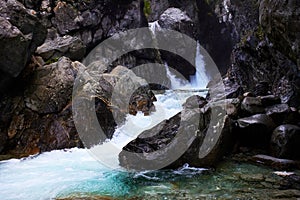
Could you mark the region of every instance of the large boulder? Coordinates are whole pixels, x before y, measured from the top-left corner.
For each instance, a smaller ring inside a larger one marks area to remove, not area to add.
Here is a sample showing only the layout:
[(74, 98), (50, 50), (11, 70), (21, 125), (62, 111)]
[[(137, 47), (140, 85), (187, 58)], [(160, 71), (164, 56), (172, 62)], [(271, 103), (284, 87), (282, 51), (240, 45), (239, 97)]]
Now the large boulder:
[(83, 68), (85, 67), (78, 63), (72, 63), (72, 61), (66, 57), (62, 57), (55, 63), (38, 68), (34, 72), (32, 79), (28, 87), (25, 92), (25, 98), (26, 106), (32, 110), (36, 112), (41, 114), (56, 113), (61, 111), (67, 104), (70, 101), (72, 94), (73, 83), (77, 74), (76, 71), (78, 67)]
[(296, 159), (300, 159), (300, 127), (294, 125), (286, 124), (287, 125), (282, 125), (276, 128), (273, 132), (271, 140), (271, 151), (274, 156), (279, 158)]
[(35, 13), (24, 7), (20, 2), (13, 0), (9, 1), (5, 0), (1, 0), (0, 3), (1, 10), (0, 15), (0, 44), (2, 47), (0, 51), (0, 74), (5, 74), (8, 78), (17, 77), (25, 67), (30, 59), (32, 54), (38, 46), (42, 44), (45, 39), (46, 35), (46, 28), (40, 23), (38, 18)]
[[(231, 126), (230, 119), (226, 116), (223, 115), (222, 118), (216, 121), (211, 118), (212, 113), (222, 113), (219, 107), (214, 107), (211, 105), (205, 105), (204, 101), (197, 97), (190, 97), (185, 104), (184, 110), (173, 117), (160, 123), (154, 127), (141, 133), (136, 139), (127, 144), (119, 155), (120, 165), (128, 169), (140, 170), (151, 169), (157, 169), (161, 167), (174, 168), (181, 166), (186, 163), (188, 163), (193, 166), (202, 167), (214, 166), (221, 157), (230, 150), (231, 144)], [(194, 102), (195, 106), (191, 106)]]

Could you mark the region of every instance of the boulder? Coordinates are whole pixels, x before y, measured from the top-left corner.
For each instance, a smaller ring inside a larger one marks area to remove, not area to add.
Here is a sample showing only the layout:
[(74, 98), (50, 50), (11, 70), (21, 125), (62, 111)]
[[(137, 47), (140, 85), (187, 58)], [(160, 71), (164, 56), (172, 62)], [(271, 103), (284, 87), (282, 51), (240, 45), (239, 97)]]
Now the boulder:
[(272, 132), (276, 126), (273, 121), (270, 117), (264, 114), (258, 114), (249, 117), (237, 119), (237, 129), (235, 130), (237, 138), (240, 144), (240, 145), (245, 146), (253, 147), (266, 148), (269, 146), (269, 140), (270, 142)]
[(32, 110), (36, 112), (41, 114), (56, 113), (60, 112), (67, 104), (71, 100), (73, 84), (77, 73), (78, 68), (84, 68), (84, 66), (78, 62), (72, 63), (72, 61), (66, 57), (62, 57), (55, 63), (38, 68), (35, 70), (28, 88), (25, 91), (25, 98), (26, 106)]
[(62, 36), (64, 37), (57, 36), (55, 39), (46, 41), (45, 43), (37, 48), (36, 53), (40, 55), (45, 61), (62, 57), (60, 56), (65, 56), (71, 59), (72, 60), (77, 60), (79, 61), (84, 57), (85, 53), (85, 46), (82, 41), (77, 37), (73, 37), (68, 35)]
[[(195, 96), (188, 99), (185, 106), (184, 110), (173, 117), (160, 123), (154, 127), (141, 133), (136, 139), (127, 144), (119, 155), (120, 165), (128, 169), (140, 170), (166, 168), (176, 168), (186, 163), (198, 167), (210, 167), (215, 165), (222, 157), (222, 156), (230, 151), (232, 143), (231, 132), (231, 122), (229, 118), (223, 115), (219, 120), (211, 119), (212, 114), (226, 113), (219, 108), (207, 105), (199, 109), (199, 103), (202, 104), (202, 101), (199, 102), (199, 97)], [(193, 106), (189, 106), (193, 103), (197, 103)]]
[(261, 98), (253, 97), (247, 97), (242, 101), (241, 108), (244, 112), (245, 111), (250, 114), (255, 114), (264, 113), (265, 111), (265, 110), (260, 99)]
[(38, 46), (42, 44), (45, 39), (46, 35), (46, 29), (39, 21), (38, 17), (28, 9), (25, 8), (20, 2), (13, 0), (9, 1), (1, 0), (0, 3), (1, 10), (0, 15), (0, 44), (2, 47), (0, 51), (0, 72), (4, 73), (10, 77), (17, 77), (24, 68), (30, 59), (32, 54)]
[[(194, 25), (192, 19), (183, 11), (178, 8), (169, 8), (163, 12), (163, 13), (159, 18), (158, 23), (162, 29), (163, 28), (173, 30), (186, 34), (192, 37), (195, 31)], [(176, 55), (176, 51), (171, 53), (166, 51), (160, 51), (161, 56), (162, 60), (166, 62), (169, 66), (175, 69), (187, 79), (189, 80), (190, 76), (195, 74), (196, 71), (194, 65), (190, 63), (181, 57)], [(183, 53), (185, 58), (192, 58), (193, 61), (196, 54), (196, 46), (190, 51), (187, 51), (187, 42), (182, 39), (178, 38), (177, 42), (172, 43), (173, 46), (176, 46), (175, 50), (182, 54)], [(193, 55), (191, 55), (191, 51), (192, 52)]]
[(286, 104), (278, 104), (266, 108), (266, 114), (271, 117), (276, 124), (280, 124), (284, 122), (288, 116), (291, 111), (289, 106)]
[(272, 155), (279, 158), (294, 159), (300, 159), (300, 127), (294, 125), (286, 124), (278, 127), (274, 130), (272, 135), (271, 142), (271, 149)]

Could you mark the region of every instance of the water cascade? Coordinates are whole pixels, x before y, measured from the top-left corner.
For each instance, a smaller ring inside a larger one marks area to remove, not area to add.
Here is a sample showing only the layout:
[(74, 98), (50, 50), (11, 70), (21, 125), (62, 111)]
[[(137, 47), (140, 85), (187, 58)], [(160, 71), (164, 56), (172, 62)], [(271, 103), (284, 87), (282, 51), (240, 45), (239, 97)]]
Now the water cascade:
[[(45, 199), (51, 199), (72, 194), (94, 194), (114, 196), (128, 195), (132, 193), (130, 184), (126, 183), (129, 173), (115, 170), (119, 168), (118, 155), (124, 146), (129, 142), (137, 137), (141, 132), (154, 126), (160, 122), (173, 116), (182, 110), (182, 105), (186, 99), (194, 93), (189, 93), (179, 94), (171, 90), (167, 90), (164, 94), (156, 94), (157, 102), (155, 102), (156, 111), (149, 116), (144, 116), (141, 112), (134, 116), (128, 115), (125, 124), (117, 128), (113, 138), (102, 145), (98, 145), (89, 150), (76, 148), (67, 150), (58, 150), (41, 154), (23, 159), (13, 159), (0, 162), (0, 194), (1, 200), (9, 200), (28, 199), (32, 200)], [(204, 65), (198, 46), (196, 59), (197, 73), (191, 77), (191, 84), (186, 81), (178, 80), (166, 64), (166, 70), (172, 84), (172, 89), (185, 88), (202, 88), (206, 86), (208, 79), (205, 75)], [(159, 23), (155, 22), (149, 25), (153, 31), (159, 28)], [(186, 165), (182, 170), (186, 169), (202, 173), (202, 169), (190, 168)], [(96, 153), (97, 157), (101, 157), (100, 163), (93, 157)], [(145, 176), (145, 174), (135, 175), (131, 178), (138, 176)], [(181, 174), (182, 171), (175, 172)], [(92, 151), (94, 155), (88, 152)]]

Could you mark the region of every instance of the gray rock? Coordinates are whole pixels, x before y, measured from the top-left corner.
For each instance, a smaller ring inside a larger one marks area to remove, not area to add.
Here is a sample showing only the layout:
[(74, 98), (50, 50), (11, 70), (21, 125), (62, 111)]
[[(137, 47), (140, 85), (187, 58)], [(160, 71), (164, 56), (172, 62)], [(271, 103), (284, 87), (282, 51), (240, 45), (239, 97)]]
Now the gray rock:
[(300, 127), (293, 125), (285, 124), (287, 125), (282, 125), (276, 128), (273, 132), (271, 140), (271, 151), (274, 156), (279, 158), (296, 159), (300, 159)]
[(54, 59), (58, 58), (62, 56), (66, 56), (72, 60), (80, 60), (84, 57), (85, 53), (85, 46), (81, 40), (79, 38), (66, 35), (62, 37), (56, 37), (55, 39), (46, 41), (44, 44), (37, 48), (36, 53), (40, 55), (44, 60)]
[(58, 62), (45, 66), (38, 68), (34, 71), (33, 80), (32, 78), (31, 83), (25, 92), (25, 98), (26, 106), (31, 109), (41, 114), (54, 113), (60, 112), (64, 108), (71, 98), (72, 94), (73, 83), (75, 79), (77, 72), (78, 68), (84, 68), (84, 66), (77, 62), (71, 63), (73, 62), (65, 57), (61, 57)]
[[(128, 169), (142, 170), (149, 169), (156, 169), (160, 167), (172, 168), (176, 168), (188, 162), (191, 166), (202, 167), (214, 166), (222, 157), (222, 156), (230, 151), (232, 143), (231, 132), (231, 126), (230, 119), (226, 116), (216, 122), (210, 119), (213, 112), (219, 113), (221, 111), (216, 108), (212, 108), (208, 105), (200, 109), (199, 105), (191, 107), (191, 106), (186, 107), (182, 112), (169, 119), (164, 121), (152, 128), (143, 132), (134, 140), (127, 144), (119, 155), (120, 165)], [(191, 104), (195, 98), (190, 98), (186, 104), (187, 105)], [(220, 131), (218, 139), (216, 137), (217, 131)], [(224, 126), (220, 125), (222, 121), (224, 122)], [(202, 101), (194, 103), (198, 103), (202, 104)]]

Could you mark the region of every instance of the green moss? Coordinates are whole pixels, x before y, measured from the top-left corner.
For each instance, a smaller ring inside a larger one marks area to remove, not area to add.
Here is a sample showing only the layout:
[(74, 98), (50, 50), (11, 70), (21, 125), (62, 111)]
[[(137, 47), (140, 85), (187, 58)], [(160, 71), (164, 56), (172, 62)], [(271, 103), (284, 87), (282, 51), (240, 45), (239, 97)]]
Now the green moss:
[(59, 57), (56, 57), (48, 59), (45, 63), (47, 65), (57, 62), (59, 59)]
[(263, 40), (265, 36), (265, 34), (263, 28), (260, 26), (259, 25), (255, 33), (256, 37), (260, 40)]
[(143, 10), (146, 17), (148, 18), (148, 17), (151, 13), (151, 4), (149, 0), (144, 0), (144, 6)]

